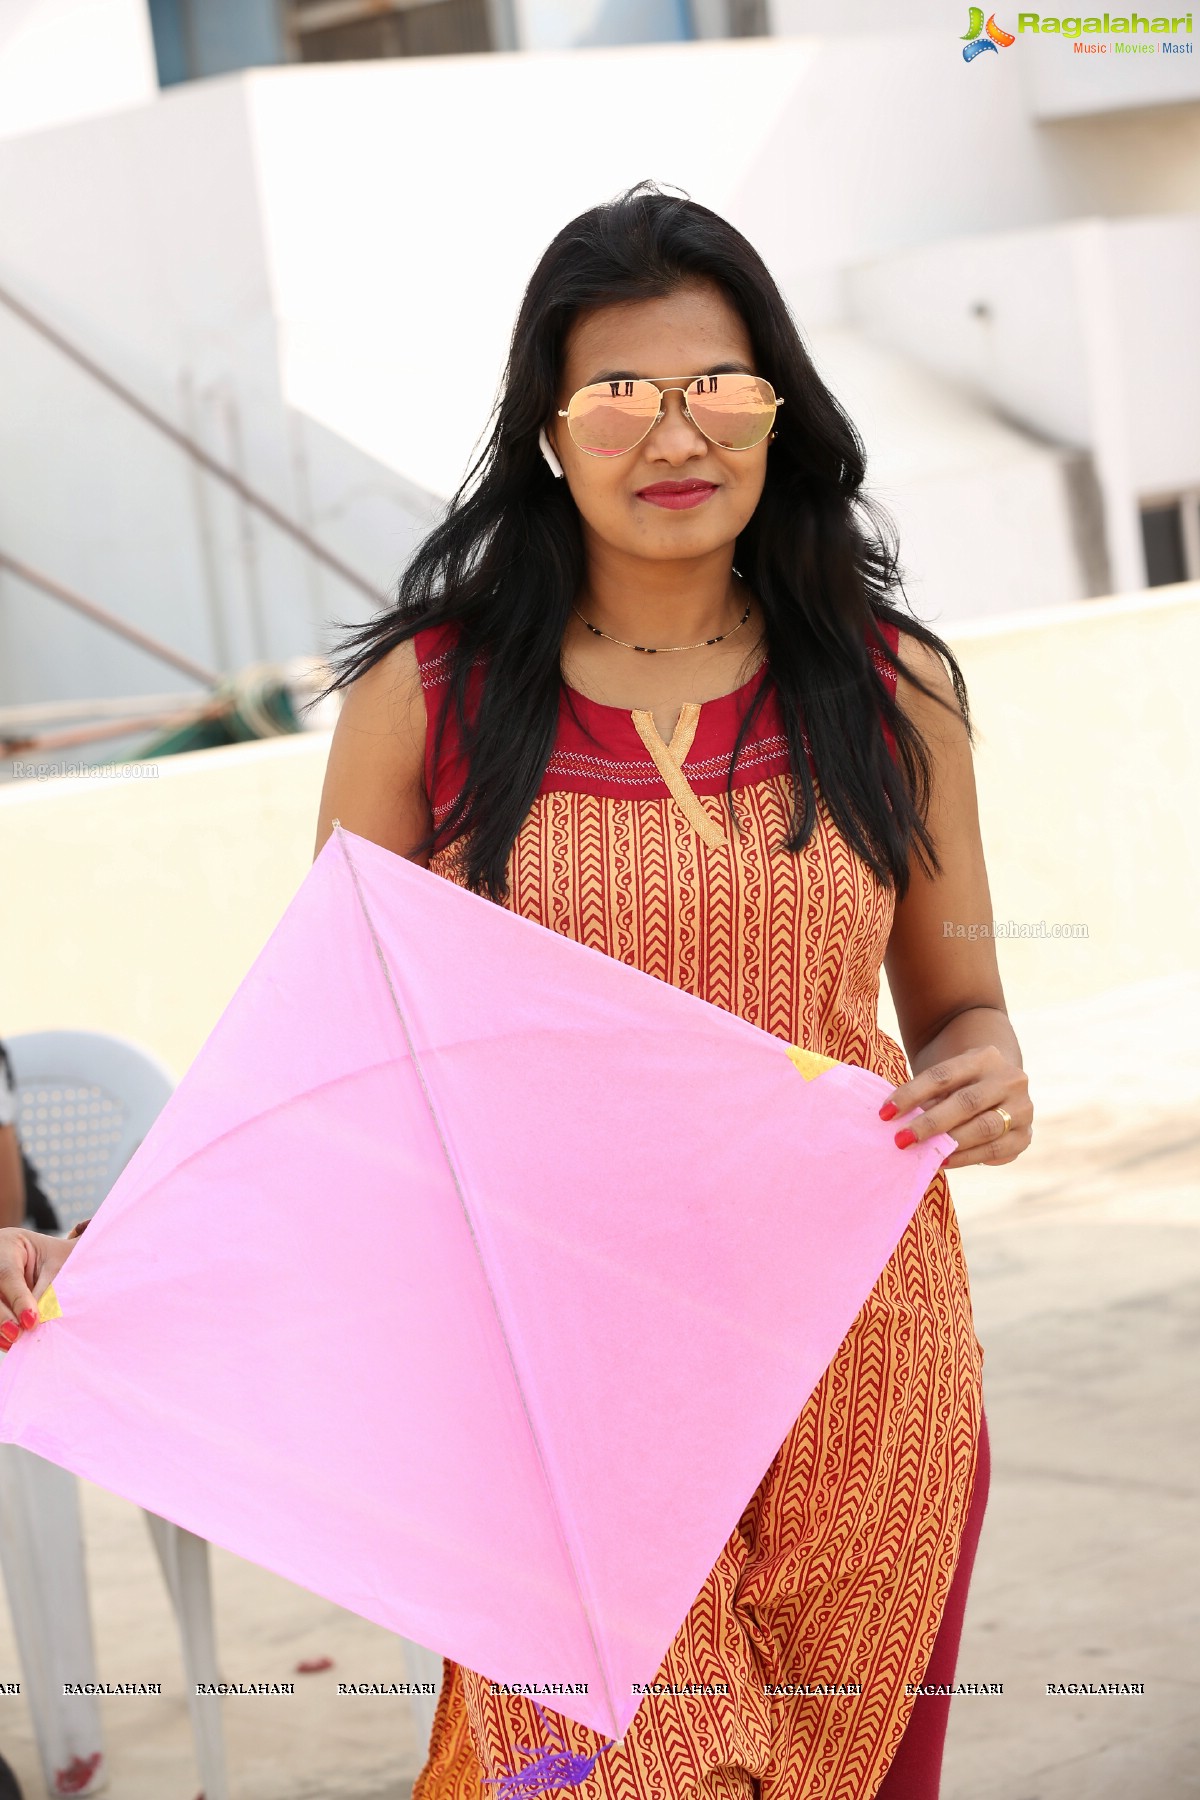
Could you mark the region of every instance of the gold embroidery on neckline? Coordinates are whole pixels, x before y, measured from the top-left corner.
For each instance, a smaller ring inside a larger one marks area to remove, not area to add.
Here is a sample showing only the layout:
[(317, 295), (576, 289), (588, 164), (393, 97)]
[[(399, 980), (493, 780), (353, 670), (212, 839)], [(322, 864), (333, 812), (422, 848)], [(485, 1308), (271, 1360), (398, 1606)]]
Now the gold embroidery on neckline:
[(694, 741), (701, 708), (699, 703), (689, 702), (682, 707), (669, 745), (663, 740), (650, 710), (633, 710), (631, 716), (640, 737), (676, 803), (706, 846), (716, 848), (728, 844), (727, 834), (722, 825), (706, 812), (683, 772), (681, 767)]

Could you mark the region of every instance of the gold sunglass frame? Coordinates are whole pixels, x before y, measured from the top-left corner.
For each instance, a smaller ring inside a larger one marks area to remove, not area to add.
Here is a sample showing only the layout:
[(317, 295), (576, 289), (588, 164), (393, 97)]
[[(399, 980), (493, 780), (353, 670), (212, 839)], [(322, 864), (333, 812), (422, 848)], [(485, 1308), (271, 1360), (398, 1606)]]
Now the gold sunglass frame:
[[(752, 445), (737, 447), (724, 445), (704, 430), (692, 413), (687, 400), (687, 391), (696, 382), (711, 378), (697, 375), (692, 377), (622, 378), (626, 385), (646, 385), (658, 389), (660, 399), (658, 412), (635, 443), (623, 450), (610, 452), (591, 450), (579, 443), (571, 429), (571, 408), (582, 393), (611, 384), (602, 381), (586, 384), (572, 394), (566, 409), (558, 409), (558, 416), (567, 420), (567, 427), (573, 442), (581, 453), (609, 460), (637, 449), (666, 415), (661, 401), (668, 392), (681, 392), (684, 416), (707, 440), (718, 448), (733, 453), (741, 453), (773, 438), (775, 420), (784, 400), (765, 377), (751, 376), (752, 380), (761, 381), (770, 391), (775, 405), (768, 430)], [(725, 371), (731, 374), (745, 372)]]

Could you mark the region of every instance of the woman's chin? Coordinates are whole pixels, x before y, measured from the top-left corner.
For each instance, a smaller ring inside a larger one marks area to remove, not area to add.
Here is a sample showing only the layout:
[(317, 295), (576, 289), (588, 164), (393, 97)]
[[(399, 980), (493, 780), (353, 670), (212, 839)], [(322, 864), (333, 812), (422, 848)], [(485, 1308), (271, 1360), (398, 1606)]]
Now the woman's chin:
[(721, 552), (731, 553), (742, 526), (735, 521), (710, 515), (702, 518), (699, 513), (665, 512), (657, 518), (636, 517), (634, 530), (609, 537), (597, 532), (597, 537), (614, 549), (651, 560), (663, 561), (712, 555)]

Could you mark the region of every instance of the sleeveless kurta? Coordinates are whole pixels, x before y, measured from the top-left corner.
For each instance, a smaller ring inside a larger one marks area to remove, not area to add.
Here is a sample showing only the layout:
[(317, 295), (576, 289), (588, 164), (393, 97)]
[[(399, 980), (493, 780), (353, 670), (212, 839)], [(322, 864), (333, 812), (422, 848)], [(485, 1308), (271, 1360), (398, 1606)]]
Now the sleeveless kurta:
[[(913, 1703), (905, 1688), (922, 1681), (950, 1588), (972, 1490), (982, 1405), (982, 1367), (960, 1234), (944, 1171), (939, 1171), (832, 1362), (765, 1473), (675, 1638), (623, 1741), (604, 1752), (578, 1792), (586, 1800), (872, 1800), (897, 1750)], [(730, 750), (765, 669), (732, 694), (684, 708), (669, 746), (649, 716), (564, 694), (552, 759), (509, 859), (509, 904), (514, 910), (735, 1013), (790, 1043), (875, 1071), (897, 1085), (911, 1075), (902, 1048), (877, 1025), (880, 972), (892, 924), (895, 897), (845, 841), (819, 800), (817, 827), (799, 855), (779, 849), (790, 822), (791, 784), (782, 718), (771, 692), (739, 756), (733, 788), (740, 833), (732, 828), (725, 793)], [(525, 1766), (514, 1745), (540, 1745), (545, 1737), (530, 1697), (491, 1694), (489, 1680), (446, 1659), (428, 1758), (412, 1800), (485, 1800), (507, 1769)], [(435, 759), (433, 729), (447, 688), (449, 635), (433, 629), (415, 639), (429, 719), (425, 777), (436, 824), (461, 788), (463, 765), (452, 720)], [(571, 1751), (590, 1756), (606, 1740), (551, 1711)], [(458, 880), (460, 851), (453, 845), (433, 857), (434, 871)], [(881, 676), (895, 682), (886, 660), (873, 652)]]

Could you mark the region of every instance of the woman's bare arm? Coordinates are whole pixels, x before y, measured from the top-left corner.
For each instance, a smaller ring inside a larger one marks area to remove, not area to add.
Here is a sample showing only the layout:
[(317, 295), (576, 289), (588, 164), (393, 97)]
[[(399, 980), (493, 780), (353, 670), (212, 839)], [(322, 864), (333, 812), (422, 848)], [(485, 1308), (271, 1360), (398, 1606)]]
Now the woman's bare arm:
[(414, 853), (432, 828), (424, 771), (426, 710), (415, 651), (410, 640), (391, 651), (349, 687), (333, 735), (320, 804), (314, 856), (319, 853), (332, 831), (334, 817), (347, 829), (401, 855), (425, 863), (428, 856)]
[[(898, 1087), (891, 1098), (898, 1113), (919, 1105), (926, 1111), (911, 1127), (917, 1139), (948, 1131), (961, 1146), (944, 1166), (1013, 1160), (1031, 1141), (1032, 1109), (1018, 1041), (1007, 1014), (991, 930), (991, 900), (980, 830), (971, 748), (946, 670), (936, 654), (902, 632), (899, 649), (903, 663), (954, 707), (951, 713), (902, 679), (896, 698), (925, 737), (932, 763), (932, 791), (927, 824), (943, 868), (932, 876), (913, 858), (909, 891), (898, 905), (884, 965), (914, 1079)], [(1013, 1120), (1007, 1132), (996, 1108), (1003, 1107)], [(956, 934), (959, 926), (976, 928), (973, 936)]]
[(24, 1218), (26, 1207), (25, 1181), (18, 1137), (15, 1125), (0, 1126), (0, 1228), (19, 1225)]

